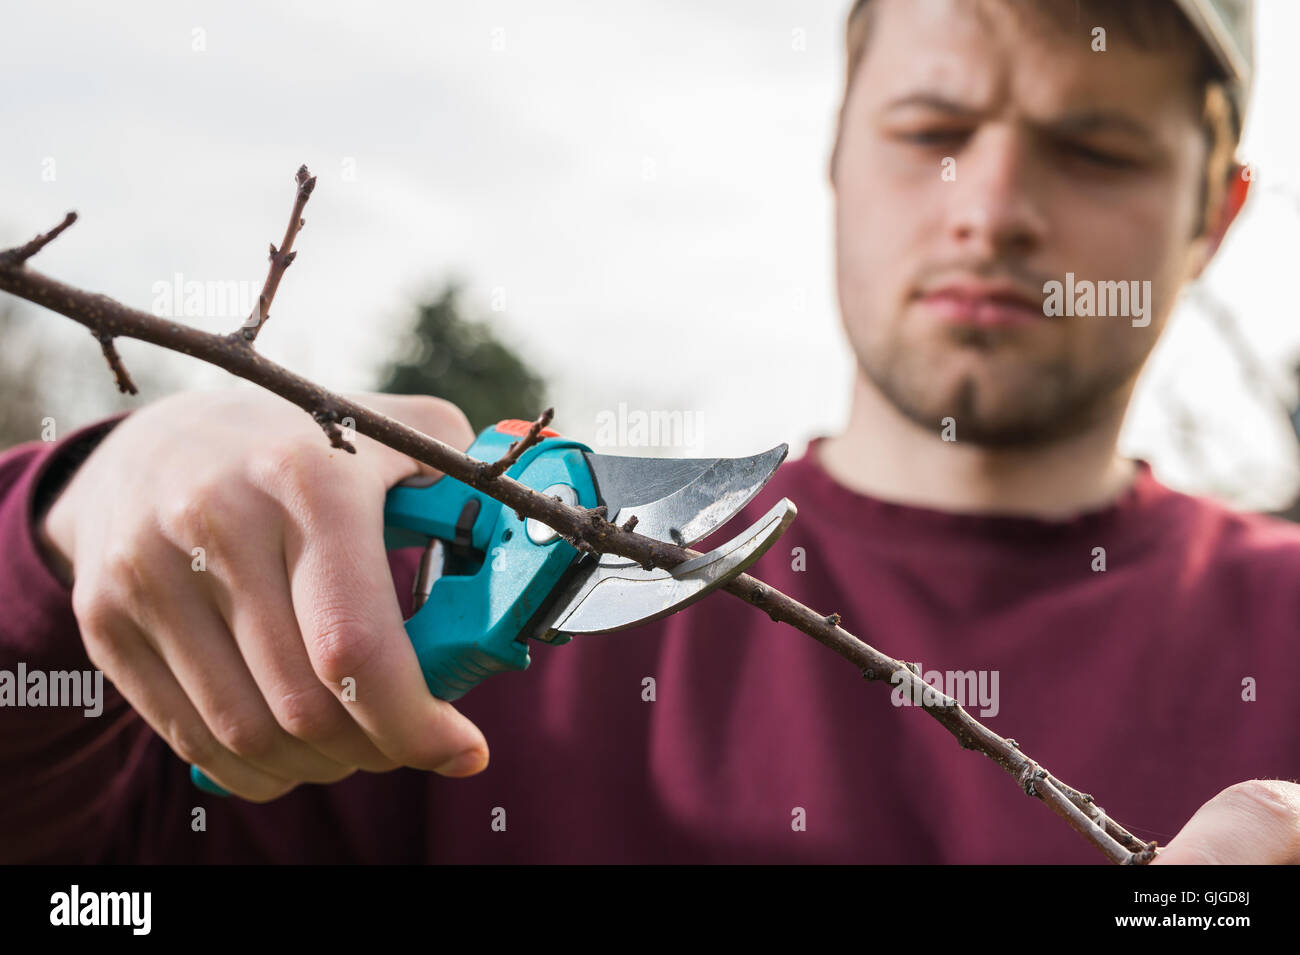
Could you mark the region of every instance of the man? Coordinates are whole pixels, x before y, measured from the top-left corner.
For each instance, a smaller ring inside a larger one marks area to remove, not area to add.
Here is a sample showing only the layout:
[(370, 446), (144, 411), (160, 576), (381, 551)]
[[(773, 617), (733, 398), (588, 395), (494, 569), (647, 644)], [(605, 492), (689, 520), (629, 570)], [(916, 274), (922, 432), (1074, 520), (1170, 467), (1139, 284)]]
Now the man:
[[(1160, 861), (1293, 862), (1300, 858), (1300, 787), (1268, 778), (1296, 776), (1300, 529), (1174, 493), (1116, 451), (1117, 433), (1136, 378), (1183, 283), (1203, 269), (1244, 200), (1244, 181), (1232, 163), (1248, 58), (1229, 4), (1172, 1), (1133, 13), (1122, 3), (866, 0), (850, 14), (848, 81), (832, 163), (840, 308), (859, 365), (849, 426), (782, 469), (739, 522), (786, 495), (800, 506), (799, 520), (754, 572), (902, 660), (978, 676), (969, 708), (1143, 837), (1169, 844)], [(331, 455), (311, 420), (277, 398), (243, 390), (173, 397), (45, 448), (25, 445), (0, 463), (0, 602), (10, 609), (0, 627), (5, 667), (101, 668), (114, 685), (97, 720), (59, 709), (4, 711), (3, 840), (10, 858), (121, 860), (1102, 862), (1100, 854), (985, 759), (962, 751), (942, 728), (805, 637), (720, 594), (653, 626), (538, 651), (528, 672), (493, 677), (452, 706), (428, 695), (402, 627), (414, 566), (411, 552), (382, 553), (383, 492), (424, 467), (361, 437), (356, 458)], [(371, 397), (374, 406), (461, 448), (473, 440), (462, 414), (435, 399)], [(1045, 315), (1050, 282), (1134, 289), (1121, 315)], [(246, 799), (216, 799), (189, 786), (189, 761)], [(60, 477), (94, 448), (60, 492)]]

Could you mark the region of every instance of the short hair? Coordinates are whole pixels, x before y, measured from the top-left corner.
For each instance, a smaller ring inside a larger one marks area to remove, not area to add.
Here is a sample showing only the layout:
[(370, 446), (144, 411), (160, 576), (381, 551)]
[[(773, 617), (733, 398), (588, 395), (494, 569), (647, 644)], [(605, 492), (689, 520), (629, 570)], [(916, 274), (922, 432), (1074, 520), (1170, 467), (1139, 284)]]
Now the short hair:
[[(1032, 2), (1032, 13), (1045, 15), (1062, 30), (1080, 19), (1081, 9), (1086, 6), (1093, 20), (1116, 24), (1139, 48), (1192, 48), (1196, 55), (1194, 79), (1203, 100), (1201, 121), (1207, 144), (1207, 158), (1197, 218), (1200, 230), (1210, 228), (1235, 165), (1234, 160), (1242, 130), (1242, 104), (1234, 95), (1221, 66), (1199, 34), (1171, 0), (1135, 3), (1125, 0), (997, 0), (1002, 3), (1023, 9)], [(870, 0), (854, 0), (847, 18), (845, 31), (846, 65), (844, 91), (839, 110), (835, 139), (828, 172), (833, 183), (848, 98), (856, 72), (865, 54), (877, 5)]]

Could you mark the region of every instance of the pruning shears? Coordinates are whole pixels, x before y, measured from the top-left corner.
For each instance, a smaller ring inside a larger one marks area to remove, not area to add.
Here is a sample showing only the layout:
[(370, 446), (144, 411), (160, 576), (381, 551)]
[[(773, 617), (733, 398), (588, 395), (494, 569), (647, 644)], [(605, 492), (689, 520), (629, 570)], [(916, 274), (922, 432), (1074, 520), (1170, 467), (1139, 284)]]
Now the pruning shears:
[[(583, 553), (548, 526), (451, 477), (411, 479), (391, 489), (385, 501), (385, 548), (424, 548), (414, 585), (413, 615), (404, 623), (431, 694), (452, 702), (495, 673), (526, 669), (530, 662), (529, 639), (554, 646), (569, 642), (574, 635), (614, 632), (656, 620), (681, 610), (741, 574), (784, 532), (796, 515), (795, 505), (784, 497), (757, 521), (724, 545), (672, 568), (645, 569), (635, 561), (613, 554)], [(546, 427), (537, 442), (521, 454), (505, 473), (534, 490), (586, 509), (604, 505), (607, 519), (621, 525), (635, 515), (635, 533), (687, 547), (710, 535), (740, 511), (765, 486), (789, 451), (785, 444), (747, 458), (650, 458), (601, 454)], [(482, 430), (466, 453), (479, 461), (496, 462), (527, 434), (532, 423), (509, 418)], [(229, 794), (192, 765), (191, 778), (197, 787), (221, 795)]]

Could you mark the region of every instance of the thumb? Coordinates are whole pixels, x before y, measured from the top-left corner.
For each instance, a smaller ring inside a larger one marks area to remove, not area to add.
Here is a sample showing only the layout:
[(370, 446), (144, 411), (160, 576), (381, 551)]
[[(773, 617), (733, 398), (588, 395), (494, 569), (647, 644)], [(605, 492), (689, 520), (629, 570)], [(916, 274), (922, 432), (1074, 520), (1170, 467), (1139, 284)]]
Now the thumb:
[(1229, 787), (1205, 803), (1165, 848), (1161, 849), (1152, 864), (1295, 864), (1300, 860), (1300, 785), (1276, 780), (1250, 780)]

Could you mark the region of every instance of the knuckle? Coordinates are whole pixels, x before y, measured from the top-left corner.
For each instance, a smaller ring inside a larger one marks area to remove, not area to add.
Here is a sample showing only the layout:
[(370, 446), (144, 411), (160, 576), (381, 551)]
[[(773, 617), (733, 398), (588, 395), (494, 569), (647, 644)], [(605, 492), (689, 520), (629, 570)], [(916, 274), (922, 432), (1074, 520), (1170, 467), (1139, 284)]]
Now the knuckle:
[(378, 648), (378, 643), (374, 635), (346, 612), (324, 611), (318, 615), (316, 624), (308, 638), (314, 645), (312, 656), (318, 677), (327, 684), (338, 685), (345, 677), (355, 677), (362, 670)]
[(161, 506), (160, 521), (164, 529), (172, 539), (188, 550), (190, 546), (210, 541), (222, 534), (226, 523), (220, 519), (223, 511), (224, 496), (222, 490), (216, 485), (207, 484), (191, 488)]
[(1225, 796), (1252, 813), (1264, 815), (1284, 827), (1291, 835), (1293, 847), (1300, 844), (1300, 786), (1275, 780), (1254, 779), (1235, 784), (1224, 791)]
[(276, 499), (296, 509), (315, 500), (324, 484), (319, 478), (328, 456), (321, 446), (301, 440), (287, 440), (283, 446), (270, 449), (255, 457), (250, 465), (252, 481)]
[(93, 667), (111, 676), (120, 657), (119, 649), (121, 638), (119, 627), (125, 618), (116, 600), (109, 592), (89, 584), (83, 579), (77, 581), (73, 589), (71, 603), (85, 653)]
[(101, 592), (98, 600), (115, 605), (139, 606), (146, 598), (150, 590), (151, 575), (147, 567), (142, 548), (138, 547), (132, 539), (127, 538), (111, 546), (101, 559), (101, 578), (96, 588)]
[(84, 578), (75, 582), (71, 596), (71, 603), (74, 616), (77, 620), (83, 636), (97, 642), (105, 640), (119, 616), (117, 601), (113, 598), (110, 592), (94, 581)]
[(209, 765), (219, 749), (217, 742), (205, 728), (189, 726), (179, 720), (171, 720), (166, 727), (166, 740), (175, 753), (184, 761), (202, 766)]
[(214, 736), (228, 750), (238, 756), (255, 761), (267, 759), (275, 752), (278, 739), (276, 729), (270, 720), (254, 718), (232, 713), (222, 715), (216, 719), (213, 729)]
[(342, 728), (340, 716), (337, 712), (333, 698), (322, 685), (286, 693), (279, 701), (276, 707), (277, 720), (286, 733), (298, 739), (311, 743), (322, 742), (334, 738)]

